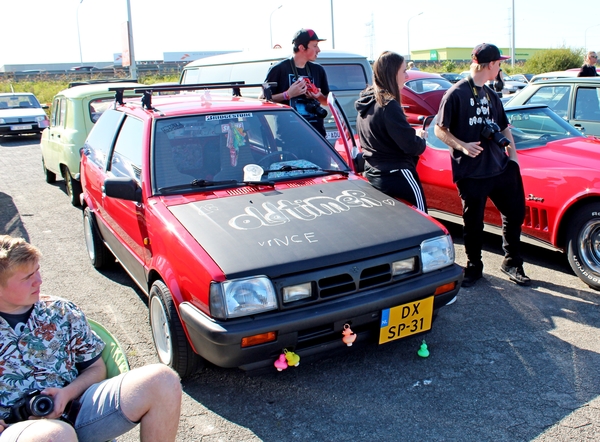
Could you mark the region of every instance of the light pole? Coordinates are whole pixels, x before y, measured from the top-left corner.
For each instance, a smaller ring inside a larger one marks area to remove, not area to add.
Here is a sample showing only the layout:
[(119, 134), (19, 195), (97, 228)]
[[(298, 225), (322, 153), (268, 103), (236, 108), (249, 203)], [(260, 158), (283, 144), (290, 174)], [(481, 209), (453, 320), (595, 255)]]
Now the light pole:
[(333, 4), (333, 0), (330, 0), (331, 20), (331, 31), (332, 45), (332, 49), (335, 49), (335, 45), (334, 28), (334, 15)]
[(130, 65), (130, 76), (133, 80), (137, 80), (137, 71), (135, 58), (134, 53), (133, 36), (133, 32), (131, 16), (130, 0), (127, 0), (127, 14), (129, 29), (129, 34), (128, 41), (129, 45)]
[(407, 57), (409, 61), (411, 59), (410, 46), (410, 21), (414, 18), (423, 14), (423, 12), (421, 12), (409, 18), (407, 22)]
[(83, 0), (80, 0), (80, 1), (77, 7), (77, 14), (76, 12), (77, 20), (77, 29), (79, 48), (80, 62), (80, 66), (84, 65), (83, 64), (82, 57), (82, 52), (80, 36), (79, 19), (79, 8)]
[(274, 13), (282, 7), (282, 5), (279, 5), (278, 7), (271, 12), (269, 21), (270, 27), (270, 46), (271, 50), (273, 48), (272, 29), (272, 17)]
[(600, 26), (600, 24), (596, 24), (596, 25), (591, 26), (585, 29), (584, 36), (584, 49), (586, 52), (586, 54), (588, 50), (587, 45), (587, 31), (592, 28), (599, 26)]

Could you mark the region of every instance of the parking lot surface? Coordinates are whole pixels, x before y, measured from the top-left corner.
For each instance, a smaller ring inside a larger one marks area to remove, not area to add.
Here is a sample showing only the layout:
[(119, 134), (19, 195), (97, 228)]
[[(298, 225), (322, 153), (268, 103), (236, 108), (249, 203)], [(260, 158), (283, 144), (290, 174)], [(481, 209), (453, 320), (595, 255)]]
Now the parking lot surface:
[[(600, 440), (600, 293), (587, 288), (571, 271), (564, 254), (525, 245), (526, 273), (534, 280), (531, 287), (519, 287), (508, 281), (499, 270), (502, 258), (500, 237), (487, 236), (484, 252), (484, 279), (474, 287), (460, 291), (456, 303), (441, 310), (429, 334), (383, 345), (353, 346), (319, 360), (301, 360), (299, 366), (251, 377), (237, 370), (208, 366), (182, 384), (185, 392), (178, 441), (557, 441)], [(39, 144), (34, 138), (0, 138), (0, 232), (23, 236), (42, 250), (43, 293), (69, 298), (79, 304), (87, 315), (109, 328), (124, 345), (133, 368), (157, 361), (148, 322), (146, 298), (119, 265), (99, 273), (89, 263), (84, 245), (81, 210), (70, 205), (62, 180), (51, 185), (44, 182)], [(466, 264), (458, 228), (451, 225), (459, 264)], [(425, 338), (431, 356), (422, 359), (416, 353)], [(133, 430), (118, 441), (139, 440), (139, 430)]]

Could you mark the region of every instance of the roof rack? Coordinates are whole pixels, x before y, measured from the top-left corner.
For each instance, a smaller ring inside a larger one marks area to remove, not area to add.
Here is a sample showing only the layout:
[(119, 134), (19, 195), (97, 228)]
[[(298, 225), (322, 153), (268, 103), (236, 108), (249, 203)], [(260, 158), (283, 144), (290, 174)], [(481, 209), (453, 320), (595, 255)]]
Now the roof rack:
[(211, 83), (176, 85), (153, 86), (143, 87), (120, 87), (116, 86), (108, 89), (110, 91), (115, 91), (115, 99), (119, 104), (123, 105), (123, 91), (133, 89), (135, 93), (143, 93), (142, 106), (152, 111), (151, 97), (153, 92), (168, 91), (183, 91), (206, 90), (229, 89), (233, 89), (233, 96), (241, 97), (241, 88), (253, 88), (262, 87), (264, 98), (268, 101), (272, 100), (271, 86), (277, 85), (273, 82), (269, 82), (253, 84), (247, 84), (243, 81), (232, 81), (234, 82)]

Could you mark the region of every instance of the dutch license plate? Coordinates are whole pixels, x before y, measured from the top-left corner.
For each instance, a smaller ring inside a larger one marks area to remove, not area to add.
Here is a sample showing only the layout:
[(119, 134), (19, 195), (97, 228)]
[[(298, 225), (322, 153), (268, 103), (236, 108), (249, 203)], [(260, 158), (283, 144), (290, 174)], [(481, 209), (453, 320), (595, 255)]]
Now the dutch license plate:
[(20, 130), (27, 130), (32, 129), (32, 125), (13, 125), (12, 127), (11, 125), (11, 130), (15, 131)]
[(327, 135), (326, 137), (327, 139), (331, 139), (336, 140), (340, 138), (340, 133), (337, 131), (330, 131), (325, 134)]
[(379, 344), (385, 343), (402, 338), (431, 329), (433, 313), (434, 297), (424, 299), (407, 303), (399, 306), (388, 309), (382, 311), (380, 330)]

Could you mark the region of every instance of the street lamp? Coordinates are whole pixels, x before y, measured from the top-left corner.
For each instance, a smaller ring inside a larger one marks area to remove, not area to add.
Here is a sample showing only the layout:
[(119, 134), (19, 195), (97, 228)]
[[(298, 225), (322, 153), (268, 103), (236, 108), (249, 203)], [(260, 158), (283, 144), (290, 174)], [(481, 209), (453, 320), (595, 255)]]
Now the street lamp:
[(409, 18), (407, 22), (407, 55), (409, 61), (411, 57), (410, 48), (410, 21), (414, 18), (423, 14), (423, 12), (421, 12)]
[(272, 29), (272, 17), (274, 13), (282, 7), (282, 5), (279, 5), (278, 7), (271, 12), (269, 21), (270, 27), (270, 46), (271, 50), (273, 48)]
[(596, 25), (591, 26), (585, 29), (584, 36), (584, 49), (587, 53), (588, 50), (587, 45), (587, 31), (592, 28), (599, 26), (600, 26), (600, 24), (596, 24)]
[(130, 0), (127, 0), (127, 14), (129, 30), (128, 44), (129, 44), (130, 68), (130, 76), (133, 80), (137, 80), (137, 70), (135, 58), (134, 53), (133, 36), (133, 32), (131, 16)]
[(84, 65), (83, 64), (82, 57), (82, 52), (80, 36), (79, 19), (79, 7), (83, 1), (84, 0), (80, 0), (80, 1), (77, 7), (77, 11), (76, 15), (77, 19), (77, 30), (79, 47), (80, 61), (80, 66)]

